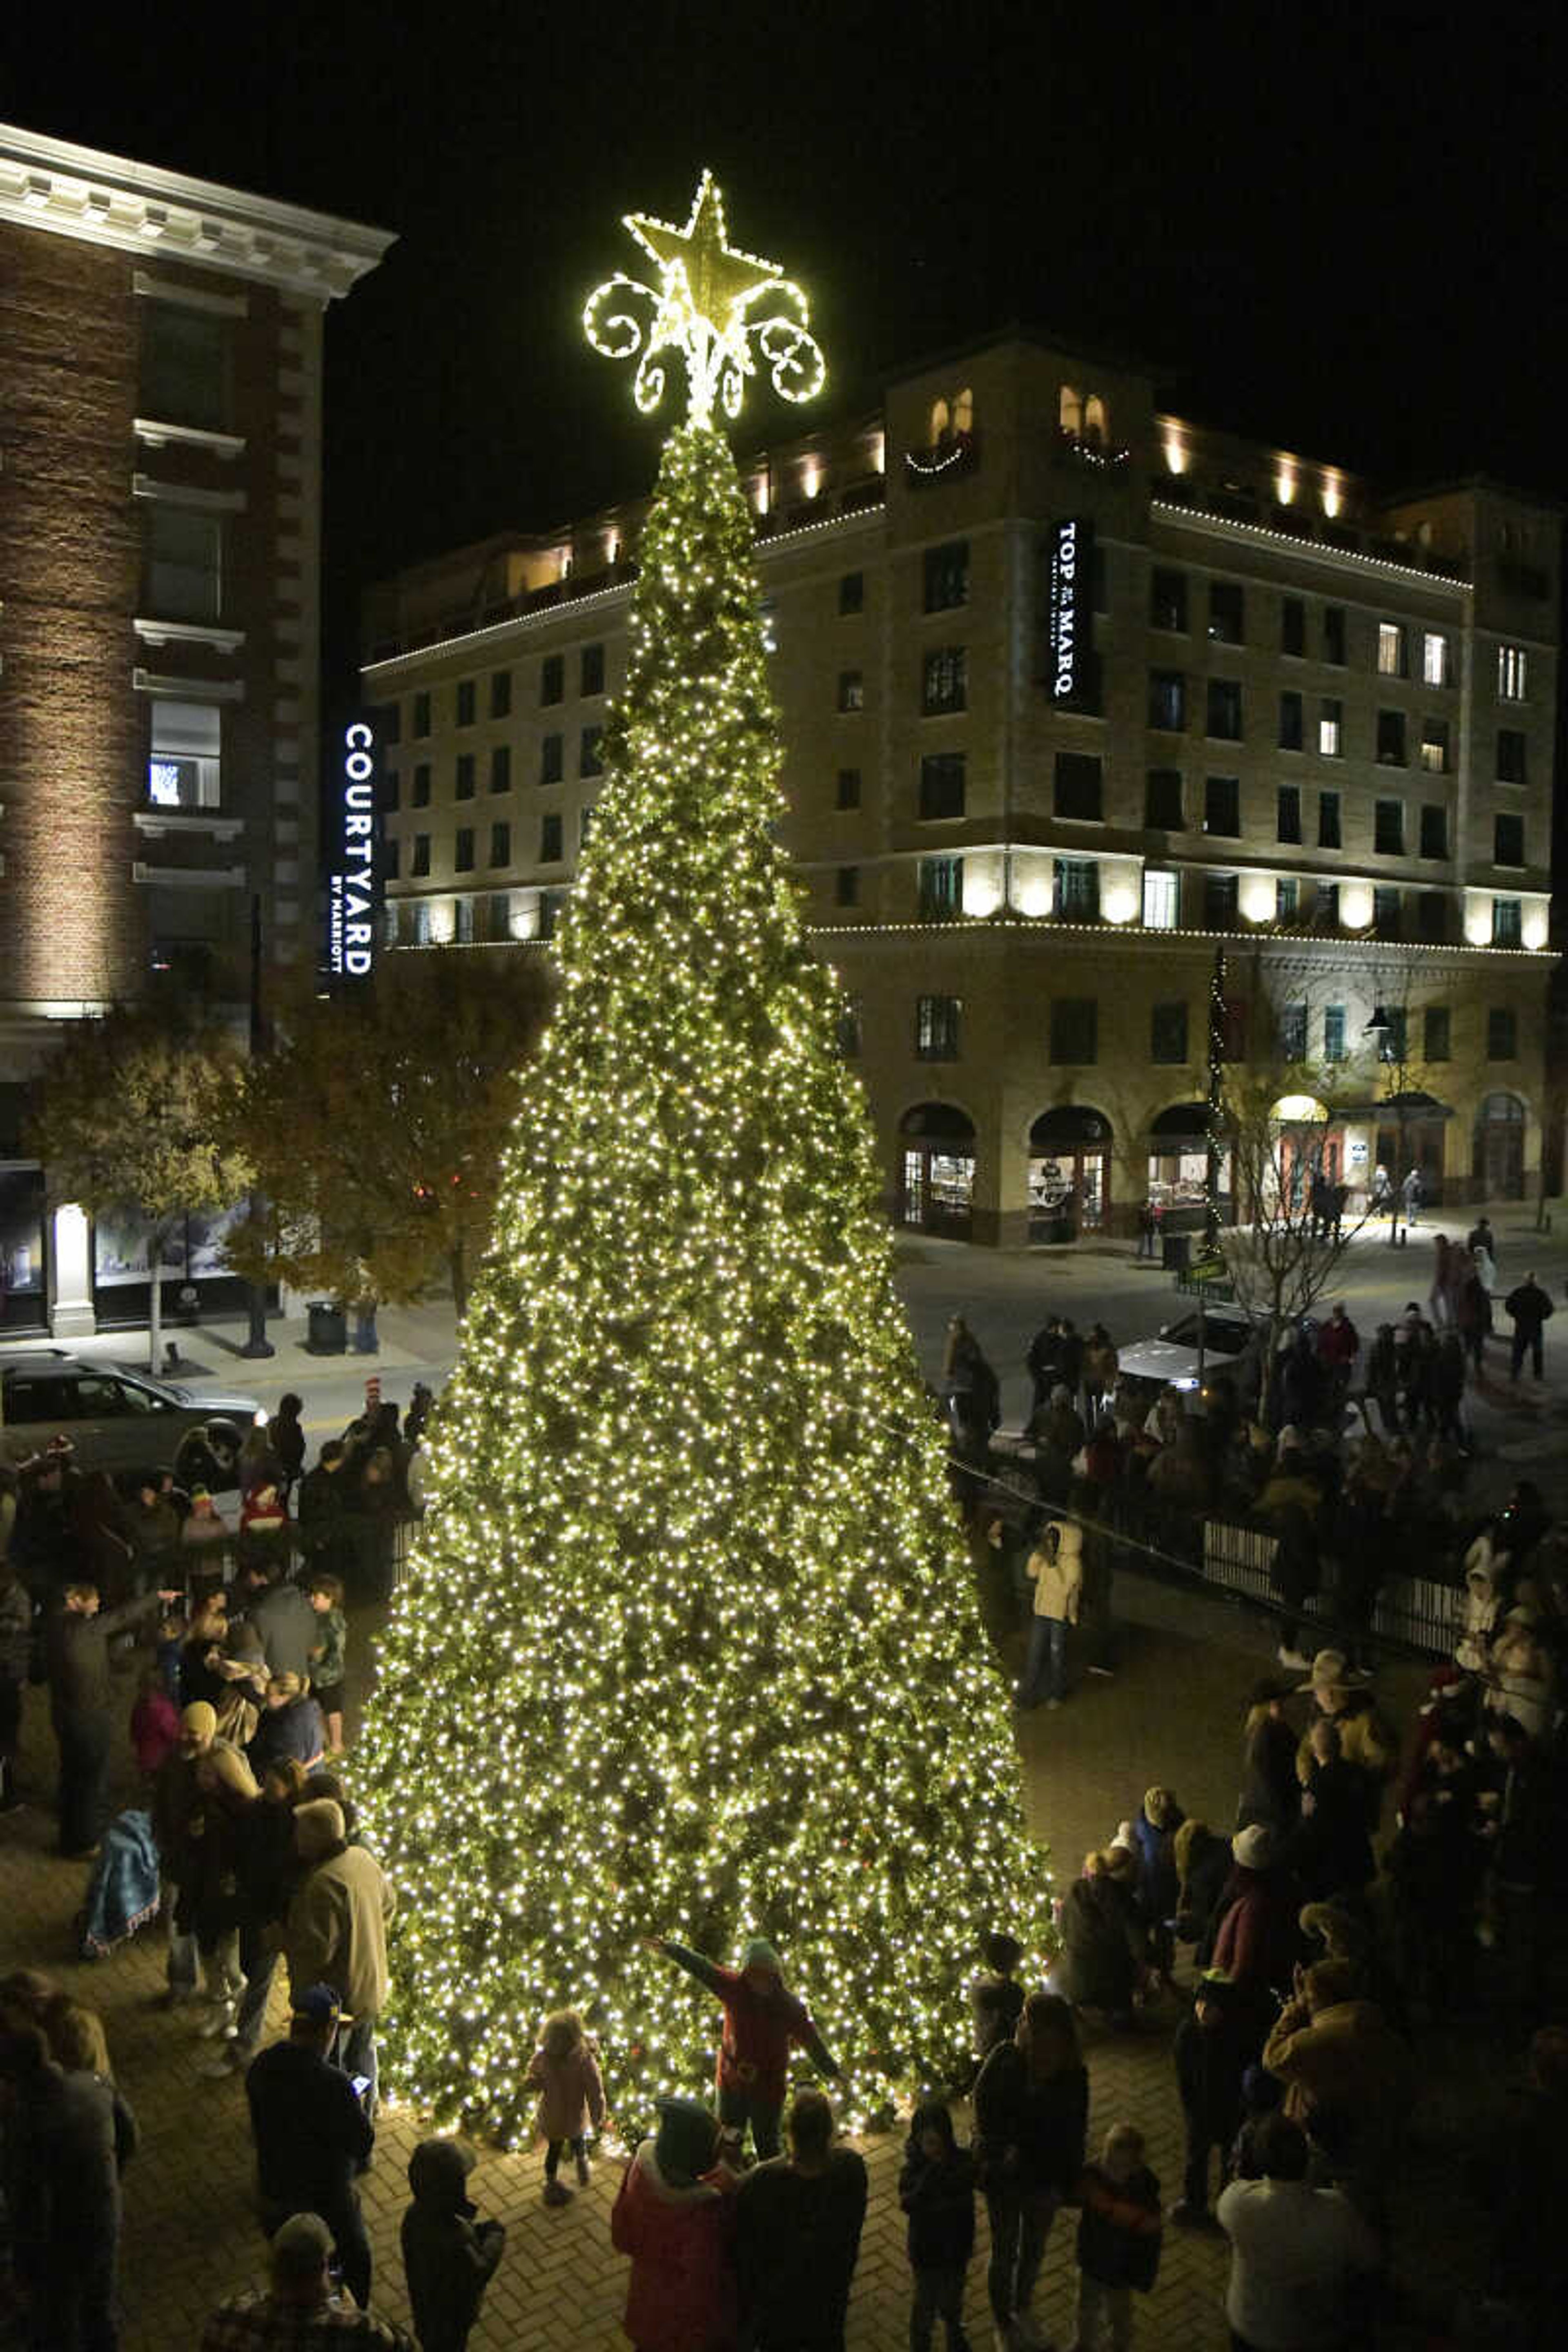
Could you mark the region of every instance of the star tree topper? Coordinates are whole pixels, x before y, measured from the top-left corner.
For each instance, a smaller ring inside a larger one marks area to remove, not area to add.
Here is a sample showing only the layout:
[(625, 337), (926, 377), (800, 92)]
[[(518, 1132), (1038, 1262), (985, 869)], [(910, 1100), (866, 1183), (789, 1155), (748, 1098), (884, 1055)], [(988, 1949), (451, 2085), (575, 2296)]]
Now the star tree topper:
[[(729, 246), (722, 197), (710, 172), (704, 170), (684, 229), (643, 213), (625, 215), (625, 224), (658, 272), (657, 287), (618, 272), (595, 289), (584, 310), (584, 331), (593, 347), (613, 359), (639, 358), (633, 394), (643, 414), (656, 410), (666, 390), (665, 352), (675, 352), (686, 364), (689, 422), (710, 425), (717, 404), (731, 419), (740, 413), (746, 376), (757, 373), (757, 354), (766, 360), (775, 391), (791, 401), (804, 402), (819, 392), (826, 373), (822, 351), (808, 331), (809, 309), (802, 289), (781, 275), (779, 265)], [(634, 300), (649, 314), (641, 320), (625, 306)]]

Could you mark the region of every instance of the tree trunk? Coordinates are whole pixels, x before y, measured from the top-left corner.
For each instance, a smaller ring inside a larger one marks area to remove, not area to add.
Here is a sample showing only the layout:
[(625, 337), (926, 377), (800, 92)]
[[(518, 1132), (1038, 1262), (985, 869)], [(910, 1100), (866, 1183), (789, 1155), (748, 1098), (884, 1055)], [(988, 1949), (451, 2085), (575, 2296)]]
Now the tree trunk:
[(459, 1237), (454, 1243), (449, 1255), (449, 1268), (453, 1300), (456, 1318), (460, 1324), (466, 1312), (468, 1291), (466, 1266), (466, 1244)]
[(164, 1234), (162, 1229), (149, 1236), (149, 1370), (155, 1377), (162, 1372), (162, 1284), (163, 1269)]

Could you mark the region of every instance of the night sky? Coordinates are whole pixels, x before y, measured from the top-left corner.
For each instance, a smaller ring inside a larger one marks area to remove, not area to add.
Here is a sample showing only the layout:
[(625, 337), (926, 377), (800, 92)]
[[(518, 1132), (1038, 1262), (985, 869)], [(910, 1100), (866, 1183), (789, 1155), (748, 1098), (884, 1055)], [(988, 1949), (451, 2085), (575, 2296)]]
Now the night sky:
[[(1485, 471), (1558, 497), (1568, 490), (1561, 373), (1552, 359), (1564, 282), (1564, 34), (1556, 8), (1489, 16), (1451, 5), (1007, 8), (917, 0), (871, 9), (805, 0), (765, 16), (740, 5), (416, 5), (190, 8), (178, 0), (153, 14), (31, 13), (0, 68), (0, 114), (26, 126), (375, 223), (400, 236), (389, 260), (332, 314), (329, 332), (327, 520), (329, 676), (335, 695), (351, 686), (357, 590), (398, 563), (501, 527), (542, 528), (649, 483), (657, 434), (632, 411), (625, 373), (587, 352), (578, 320), (586, 289), (635, 257), (618, 215), (638, 206), (684, 219), (699, 164), (714, 166), (738, 243), (777, 257), (810, 289), (831, 374), (824, 416), (876, 400), (880, 370), (1016, 318), (1151, 362), (1164, 397), (1197, 415), (1401, 483)], [(797, 420), (764, 406), (753, 418), (758, 439)]]

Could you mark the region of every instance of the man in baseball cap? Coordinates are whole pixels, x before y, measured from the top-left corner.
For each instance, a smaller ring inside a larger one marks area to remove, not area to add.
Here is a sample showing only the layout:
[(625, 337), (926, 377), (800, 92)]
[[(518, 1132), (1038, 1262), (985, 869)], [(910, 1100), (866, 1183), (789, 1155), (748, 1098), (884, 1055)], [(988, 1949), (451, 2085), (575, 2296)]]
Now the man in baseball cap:
[(271, 2235), (270, 2289), (252, 2290), (223, 2305), (210, 2317), (201, 2339), (202, 2352), (279, 2352), (316, 2339), (315, 2326), (331, 2329), (330, 2342), (377, 2347), (377, 2352), (412, 2352), (411, 2339), (399, 2327), (365, 2311), (354, 2313), (343, 2307), (334, 2290), (329, 2266), (334, 2239), (325, 2221), (315, 2211), (298, 2211), (287, 2218)]
[(345, 2285), (362, 2309), (370, 2302), (371, 2254), (354, 2183), (374, 2146), (374, 2131), (350, 2078), (329, 2056), (345, 2015), (336, 1988), (318, 1981), (294, 1995), (289, 2038), (262, 2052), (250, 2066), (245, 2079), (257, 2154), (259, 2202), (264, 2227), (270, 2232), (301, 2210), (321, 2217), (336, 2242)]

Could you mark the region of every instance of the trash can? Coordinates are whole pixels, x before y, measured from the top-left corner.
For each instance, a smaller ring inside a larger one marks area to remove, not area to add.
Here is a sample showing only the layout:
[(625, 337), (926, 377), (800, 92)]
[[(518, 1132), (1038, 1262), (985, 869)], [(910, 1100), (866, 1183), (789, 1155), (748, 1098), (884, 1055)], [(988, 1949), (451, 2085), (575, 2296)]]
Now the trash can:
[(344, 1308), (331, 1301), (316, 1300), (308, 1303), (308, 1331), (306, 1346), (309, 1352), (322, 1355), (345, 1353), (347, 1345), (347, 1321)]
[(1162, 1264), (1164, 1270), (1181, 1274), (1189, 1271), (1192, 1255), (1193, 1236), (1189, 1232), (1166, 1231), (1162, 1234), (1163, 1258)]

